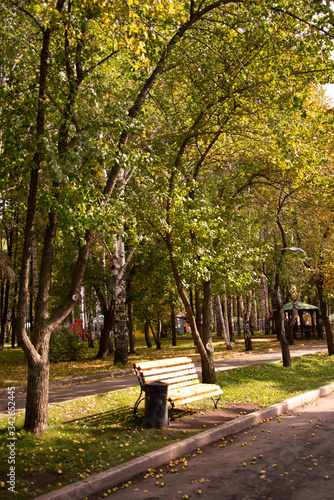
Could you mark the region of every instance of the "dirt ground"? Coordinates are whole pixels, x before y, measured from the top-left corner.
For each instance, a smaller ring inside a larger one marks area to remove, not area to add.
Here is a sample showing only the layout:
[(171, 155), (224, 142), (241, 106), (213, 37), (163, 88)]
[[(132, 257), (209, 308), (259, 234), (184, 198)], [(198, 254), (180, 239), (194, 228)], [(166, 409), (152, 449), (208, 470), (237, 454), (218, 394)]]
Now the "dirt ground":
[(193, 414), (180, 411), (175, 411), (175, 414), (170, 421), (169, 426), (172, 429), (183, 430), (187, 431), (203, 429), (209, 429), (234, 419), (239, 416), (248, 414), (260, 408), (258, 406), (250, 404), (224, 404), (224, 408), (216, 410)]

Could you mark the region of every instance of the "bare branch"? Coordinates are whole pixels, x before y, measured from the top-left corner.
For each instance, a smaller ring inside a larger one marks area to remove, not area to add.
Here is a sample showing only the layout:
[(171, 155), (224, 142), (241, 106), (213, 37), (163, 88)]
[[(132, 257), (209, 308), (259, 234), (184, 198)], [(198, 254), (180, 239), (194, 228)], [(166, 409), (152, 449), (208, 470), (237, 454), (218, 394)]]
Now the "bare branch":
[(18, 2), (14, 2), (13, 0), (10, 0), (11, 4), (13, 5), (19, 10), (25, 14), (32, 19), (41, 32), (44, 32), (44, 28), (43, 27), (32, 14), (20, 5), (19, 4)]

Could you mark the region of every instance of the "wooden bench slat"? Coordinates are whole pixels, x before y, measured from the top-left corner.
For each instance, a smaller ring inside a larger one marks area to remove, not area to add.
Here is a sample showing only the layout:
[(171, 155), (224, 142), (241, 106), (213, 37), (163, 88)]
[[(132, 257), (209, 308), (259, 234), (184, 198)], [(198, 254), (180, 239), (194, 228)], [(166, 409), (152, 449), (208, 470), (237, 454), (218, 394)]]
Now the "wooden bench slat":
[(196, 385), (197, 385), (200, 383), (198, 378), (196, 379), (192, 379), (180, 382), (170, 385), (169, 384), (169, 389), (172, 390), (184, 387), (190, 387)]
[(183, 381), (190, 380), (195, 380), (199, 382), (197, 375), (195, 378), (192, 374), (188, 375), (173, 377), (168, 377), (164, 376), (158, 377), (146, 377), (143, 379), (145, 383), (149, 383), (157, 380), (168, 383), (168, 384), (172, 384)]
[(190, 364), (188, 365), (182, 365), (175, 367), (171, 367), (154, 369), (146, 370), (138, 369), (138, 370), (142, 375), (144, 377), (151, 376), (149, 377), (164, 375), (169, 376), (169, 374), (177, 376), (178, 374), (182, 375), (186, 373), (188, 374), (191, 373), (195, 374), (195, 376), (197, 376), (197, 372), (195, 366)]
[(211, 397), (220, 395), (222, 393), (211, 393), (213, 394), (203, 395), (199, 395), (191, 397), (184, 398), (182, 399), (178, 399), (174, 400), (174, 404), (182, 405), (183, 404), (188, 404), (205, 398), (206, 397)]
[(187, 357), (182, 357), (178, 358), (167, 358), (162, 360), (143, 362), (136, 362), (133, 364), (135, 368), (142, 369), (147, 369), (153, 367), (153, 368), (158, 367), (174, 366), (182, 364), (192, 363), (192, 362), (191, 358)]
[(174, 389), (172, 389), (168, 392), (168, 396), (173, 398), (173, 399), (178, 397), (179, 396), (184, 396), (184, 397), (190, 394), (196, 395), (217, 392), (217, 391), (222, 393), (222, 390), (217, 386), (212, 385), (208, 384), (198, 384), (193, 386)]

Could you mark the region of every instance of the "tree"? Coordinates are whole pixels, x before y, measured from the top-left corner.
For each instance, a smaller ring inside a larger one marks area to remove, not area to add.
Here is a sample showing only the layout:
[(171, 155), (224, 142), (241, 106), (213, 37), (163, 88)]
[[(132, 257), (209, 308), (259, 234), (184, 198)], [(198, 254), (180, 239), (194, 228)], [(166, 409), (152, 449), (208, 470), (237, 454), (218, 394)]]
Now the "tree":
[[(118, 176), (131, 174), (140, 167), (147, 184), (151, 174), (144, 169), (158, 159), (158, 166), (168, 166), (166, 187), (163, 169), (159, 181), (163, 190), (164, 228), (156, 224), (168, 250), (175, 281), (190, 318), (195, 338), (202, 357), (204, 378), (214, 378), (210, 357), (198, 334), (181, 273), (194, 260), (201, 264), (195, 280), (210, 281), (211, 245), (201, 254), (214, 226), (211, 218), (203, 239), (192, 223), (198, 204), (203, 201), (210, 214), (215, 214), (212, 194), (213, 184), (207, 189), (212, 198), (207, 202), (203, 179), (213, 176), (224, 149), (225, 166), (229, 164), (229, 151), (224, 139), (227, 133), (231, 145), (235, 136), (250, 130), (251, 119), (245, 124), (242, 117), (263, 115), (279, 89), (281, 95), (306, 84), (315, 77), (315, 68), (325, 75), (330, 6), (323, 3), (283, 2), (279, 7), (268, 2), (259, 5), (229, 0), (211, 2), (186, 2), (164, 5), (151, 0), (142, 6), (137, 2), (120, 2), (115, 5), (101, 1), (61, 0), (47, 3), (6, 0), (2, 12), (1, 45), (10, 47), (1, 63), (4, 77), (3, 92), (6, 104), (1, 113), (1, 128), (4, 137), (1, 157), (4, 185), (18, 176), (27, 201), (17, 310), (16, 331), (29, 363), (25, 429), (40, 433), (47, 427), (48, 365), (48, 346), (52, 330), (67, 317), (77, 302), (94, 232), (102, 232), (108, 224), (116, 235), (123, 222), (116, 203), (122, 199), (123, 189)], [(65, 299), (52, 309), (52, 287), (54, 248), (60, 240), (65, 245), (74, 240), (79, 244)], [(38, 291), (34, 307), (34, 332), (31, 340), (26, 331), (30, 268), (35, 238), (39, 256)], [(195, 259), (187, 258), (184, 264), (180, 263), (179, 241), (182, 237), (181, 222), (186, 212), (188, 225), (185, 245), (187, 252), (195, 245)], [(282, 56), (278, 57), (275, 45), (279, 46)], [(224, 175), (219, 175), (220, 184), (224, 183)], [(206, 228), (202, 217), (201, 229)], [(162, 115), (163, 127), (159, 129)]]
[[(190, 19), (182, 20), (184, 16), (183, 5), (178, 14), (168, 12), (165, 33), (171, 33), (168, 43), (157, 42), (158, 58), (154, 50), (152, 70), (143, 56), (144, 49), (142, 40), (148, 31), (133, 23), (133, 10), (124, 3), (117, 12), (101, 3), (59, 1), (52, 5), (35, 2), (18, 3), (8, 0), (4, 16), (10, 21), (10, 32), (1, 32), (10, 38), (13, 58), (5, 63), (7, 101), (11, 104), (1, 118), (6, 130), (2, 159), (9, 165), (19, 158), (28, 192), (24, 242), (21, 266), (16, 331), (29, 363), (25, 428), (36, 433), (42, 433), (47, 425), (48, 387), (48, 346), (52, 330), (67, 317), (78, 299), (82, 280), (88, 257), (93, 231), (106, 215), (106, 208), (114, 191), (119, 173), (128, 159), (125, 152), (131, 133), (136, 129), (136, 118), (152, 87), (164, 71), (172, 49), (193, 25), (211, 11), (219, 7), (222, 2), (217, 2), (195, 11), (192, 3)], [(96, 103), (105, 97), (89, 91), (99, 88), (100, 69), (113, 59), (116, 65), (111, 67), (111, 75), (117, 67), (117, 55), (121, 47), (133, 47), (133, 42), (141, 42), (140, 49), (128, 58), (128, 70), (130, 61), (136, 58), (141, 72), (139, 81), (124, 80), (129, 84), (129, 95), (132, 106), (124, 108), (125, 99), (115, 108), (114, 123), (110, 123), (110, 106)], [(50, 314), (49, 305), (52, 276), (53, 251), (61, 227), (63, 236), (71, 232), (80, 245), (69, 291), (63, 303)], [(44, 240), (41, 244), (40, 281), (35, 307), (34, 338), (30, 340), (25, 330), (28, 299), (29, 265), (31, 258), (37, 212), (41, 209), (43, 217)], [(111, 138), (107, 132), (103, 138), (100, 132), (109, 113), (109, 128), (114, 129), (116, 139), (111, 147), (106, 147)], [(31, 92), (24, 103), (29, 112), (22, 115), (21, 101), (24, 85), (31, 85)], [(22, 152), (10, 146), (15, 136), (24, 137)], [(23, 118), (10, 135), (9, 121), (12, 116)], [(15, 57), (22, 62), (22, 77), (11, 63)], [(156, 6), (144, 8), (144, 15), (149, 19)], [(110, 32), (110, 26), (115, 37), (103, 38), (105, 32)], [(165, 23), (166, 15), (158, 14), (159, 22)], [(121, 25), (125, 21), (128, 31), (125, 35)], [(34, 34), (37, 29), (41, 37), (41, 44)], [(35, 67), (38, 68), (38, 80), (34, 79)], [(107, 162), (103, 151), (111, 152)], [(36, 130), (35, 134), (27, 133), (33, 126)], [(86, 196), (78, 202), (83, 191)], [(121, 108), (122, 114), (116, 115)]]

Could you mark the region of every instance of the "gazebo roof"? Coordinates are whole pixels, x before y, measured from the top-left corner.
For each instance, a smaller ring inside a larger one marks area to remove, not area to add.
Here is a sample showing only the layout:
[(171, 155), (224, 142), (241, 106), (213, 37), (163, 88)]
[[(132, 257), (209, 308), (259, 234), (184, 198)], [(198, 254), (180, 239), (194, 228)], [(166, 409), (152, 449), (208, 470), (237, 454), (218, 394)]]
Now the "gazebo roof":
[[(298, 302), (298, 310), (306, 311), (309, 310), (318, 310), (318, 307), (308, 304), (302, 302)], [(291, 311), (292, 309), (292, 302), (289, 302), (283, 306), (283, 309), (286, 311)]]

